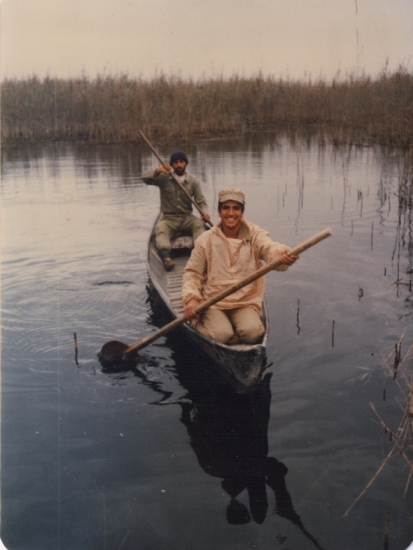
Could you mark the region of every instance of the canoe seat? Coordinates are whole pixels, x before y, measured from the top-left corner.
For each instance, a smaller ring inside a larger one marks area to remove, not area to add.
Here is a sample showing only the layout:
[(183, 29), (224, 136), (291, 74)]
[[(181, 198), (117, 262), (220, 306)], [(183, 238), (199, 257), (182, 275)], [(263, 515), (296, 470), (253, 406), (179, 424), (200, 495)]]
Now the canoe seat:
[(192, 249), (194, 245), (193, 241), (192, 236), (187, 235), (183, 235), (178, 233), (176, 237), (171, 241), (171, 247), (173, 250), (182, 249)]

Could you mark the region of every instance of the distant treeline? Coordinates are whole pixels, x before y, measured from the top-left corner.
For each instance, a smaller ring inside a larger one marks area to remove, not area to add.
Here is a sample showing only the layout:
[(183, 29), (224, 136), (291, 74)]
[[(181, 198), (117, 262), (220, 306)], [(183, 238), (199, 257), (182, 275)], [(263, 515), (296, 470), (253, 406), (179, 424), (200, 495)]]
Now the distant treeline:
[(348, 76), (328, 82), (321, 80), (295, 81), (262, 76), (221, 78), (196, 81), (161, 75), (150, 80), (134, 79), (127, 76), (102, 76), (92, 79), (85, 77), (67, 79), (49, 78), (5, 79), (1, 85), (1, 132), (2, 142), (59, 140), (64, 141), (91, 141), (101, 143), (135, 142), (140, 140), (138, 130), (142, 130), (148, 137), (166, 142), (178, 138), (182, 142), (197, 138), (237, 135), (259, 130), (315, 128), (322, 139), (331, 139), (334, 143), (377, 144), (407, 147), (413, 145), (413, 73), (401, 68), (391, 74), (385, 69), (378, 78)]

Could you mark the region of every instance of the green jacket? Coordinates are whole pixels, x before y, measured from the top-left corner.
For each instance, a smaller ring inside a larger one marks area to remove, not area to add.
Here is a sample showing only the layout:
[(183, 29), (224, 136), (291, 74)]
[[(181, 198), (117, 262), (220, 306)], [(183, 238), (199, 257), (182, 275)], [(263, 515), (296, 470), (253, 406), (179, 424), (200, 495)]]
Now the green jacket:
[[(142, 179), (145, 184), (157, 186), (160, 190), (160, 210), (165, 214), (192, 214), (193, 204), (170, 175), (162, 173), (155, 175), (154, 170), (150, 170), (142, 175)], [(183, 186), (198, 205), (203, 215), (208, 212), (207, 204), (203, 195), (199, 181), (193, 176), (186, 174)]]

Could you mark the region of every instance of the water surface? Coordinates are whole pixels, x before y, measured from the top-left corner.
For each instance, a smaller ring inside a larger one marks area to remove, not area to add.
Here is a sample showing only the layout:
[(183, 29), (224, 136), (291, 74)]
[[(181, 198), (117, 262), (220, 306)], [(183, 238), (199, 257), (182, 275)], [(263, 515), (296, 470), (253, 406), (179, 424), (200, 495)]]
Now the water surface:
[(259, 549), (302, 550), (317, 548), (333, 550), (384, 549), (384, 530), (390, 517), (390, 550), (404, 550), (412, 540), (412, 493), (403, 494), (409, 470), (401, 456), (394, 457), (360, 501), (342, 518), (393, 447), (368, 404), (372, 402), (385, 422), (397, 430), (405, 389), (391, 373), (395, 345), (403, 336), (402, 355), (412, 343), (410, 213), (399, 209), (398, 188), (403, 167), (399, 156), (389, 151), (370, 148), (336, 148), (271, 136), (203, 143), (188, 148), (190, 172), (200, 178), (214, 220), (219, 187), (238, 186), (246, 192), (246, 218), (268, 230), (274, 239), (293, 246), (328, 226), (334, 235), (305, 253), (288, 272), (268, 274), (266, 296), (271, 323), (265, 379), (251, 396), (237, 396), (225, 383), (218, 372), (177, 330), (144, 349), (134, 369), (120, 373), (105, 373), (96, 357), (102, 344), (113, 337), (131, 343), (154, 331), (168, 320), (150, 288), (145, 264), (147, 239), (159, 207), (158, 190), (141, 183), (140, 174), (158, 163), (145, 147), (44, 145), (3, 150), (2, 168), (2, 539), (9, 550), (87, 549)]

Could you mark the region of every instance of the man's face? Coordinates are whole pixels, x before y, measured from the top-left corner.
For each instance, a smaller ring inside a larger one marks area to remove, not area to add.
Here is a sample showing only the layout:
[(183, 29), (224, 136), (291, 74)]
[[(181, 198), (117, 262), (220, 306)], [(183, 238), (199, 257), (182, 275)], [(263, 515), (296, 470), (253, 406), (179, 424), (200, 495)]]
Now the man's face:
[(241, 224), (241, 221), (243, 217), (243, 209), (241, 204), (235, 201), (230, 200), (224, 202), (218, 212), (218, 214), (221, 219), (223, 227), (228, 229), (232, 231), (234, 230), (238, 230)]
[(172, 163), (172, 167), (174, 170), (174, 171), (178, 176), (182, 176), (185, 172), (186, 167), (187, 163), (183, 160), (181, 159), (179, 159)]

